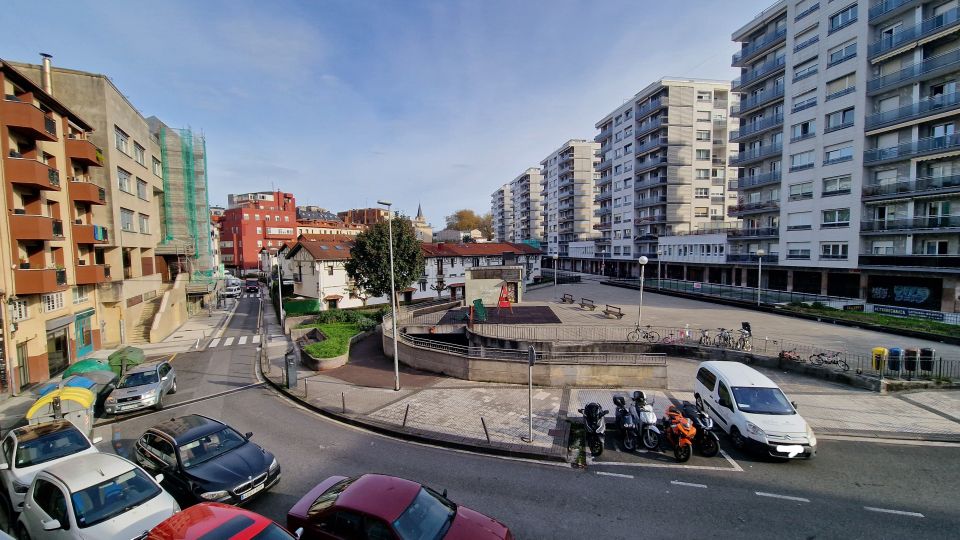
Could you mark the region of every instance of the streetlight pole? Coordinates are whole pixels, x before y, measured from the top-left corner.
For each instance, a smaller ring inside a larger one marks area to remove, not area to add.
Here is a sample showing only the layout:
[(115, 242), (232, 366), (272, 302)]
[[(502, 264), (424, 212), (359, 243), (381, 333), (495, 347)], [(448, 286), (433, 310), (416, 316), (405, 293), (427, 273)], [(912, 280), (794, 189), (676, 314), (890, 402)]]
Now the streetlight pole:
[(285, 334), (284, 323), (284, 310), (282, 304), (282, 265), (280, 257), (278, 255), (277, 262), (277, 270), (278, 268), (277, 277), (277, 290), (279, 310), (279, 317), (281, 329)]
[(640, 267), (640, 302), (638, 308), (638, 327), (642, 321), (642, 312), (643, 298), (644, 280), (645, 266), (648, 262), (648, 258), (645, 256), (641, 256), (638, 260)]
[(558, 257), (555, 253), (552, 257), (553, 262), (554, 276), (554, 299), (557, 300), (557, 287), (559, 272), (557, 265), (558, 261)]
[(378, 204), (386, 206), (388, 211), (388, 224), (390, 273), (391, 295), (391, 308), (393, 312), (391, 316), (393, 337), (393, 354), (395, 377), (395, 391), (400, 391), (398, 352), (398, 344), (397, 325), (398, 309), (396, 299), (396, 294), (394, 270), (393, 242), (392, 229), (392, 203), (384, 200), (378, 200)]
[(662, 249), (658, 248), (656, 253), (658, 257), (657, 266), (658, 266), (657, 273), (657, 290), (659, 291), (661, 288), (662, 278), (661, 271), (661, 267)]
[(758, 249), (756, 253), (758, 257), (758, 278), (757, 285), (757, 306), (759, 307), (761, 304), (761, 288), (762, 266), (762, 259), (766, 252), (762, 249)]

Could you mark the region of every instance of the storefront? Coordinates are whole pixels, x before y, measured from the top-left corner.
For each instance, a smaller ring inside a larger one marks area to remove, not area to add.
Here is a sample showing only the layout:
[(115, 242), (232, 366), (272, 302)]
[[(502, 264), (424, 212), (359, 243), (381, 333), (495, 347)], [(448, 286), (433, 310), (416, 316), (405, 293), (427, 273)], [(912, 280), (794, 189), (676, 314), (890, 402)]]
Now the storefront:
[(93, 343), (92, 322), (95, 309), (89, 309), (75, 315), (74, 327), (76, 350), (76, 358), (80, 359), (93, 352)]
[(49, 367), (48, 377), (53, 377), (66, 369), (70, 363), (70, 345), (68, 335), (69, 324), (75, 320), (73, 314), (46, 321), (47, 355), (48, 369)]

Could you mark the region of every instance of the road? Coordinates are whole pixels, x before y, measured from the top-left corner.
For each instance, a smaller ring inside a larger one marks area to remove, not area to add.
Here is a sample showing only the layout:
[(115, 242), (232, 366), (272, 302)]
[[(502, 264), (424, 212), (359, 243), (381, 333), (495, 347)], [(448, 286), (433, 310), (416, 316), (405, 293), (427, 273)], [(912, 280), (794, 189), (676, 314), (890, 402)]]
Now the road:
[[(258, 382), (254, 362), (258, 345), (238, 338), (255, 334), (259, 299), (242, 298), (217, 347), (175, 356), (180, 392), (171, 398), (166, 411), (125, 419), (113, 424), (113, 448), (123, 456), (146, 427), (168, 417), (197, 413), (220, 419), (241, 432), (254, 431), (253, 440), (275, 453), (283, 469), (283, 479), (272, 491), (249, 503), (249, 508), (283, 523), (286, 511), (309, 489), (328, 476), (381, 472), (417, 480), (448, 492), (451, 499), (506, 522), (519, 538), (549, 538), (586, 533), (600, 538), (755, 537), (879, 537), (912, 536), (945, 537), (955, 534), (960, 522), (956, 496), (960, 482), (960, 447), (947, 445), (908, 445), (822, 440), (818, 457), (808, 462), (777, 463), (733, 453), (726, 438), (721, 443), (743, 470), (705, 470), (677, 466), (655, 467), (599, 465), (578, 469), (562, 464), (543, 464), (479, 455), (408, 443), (342, 425), (295, 406)], [(235, 338), (230, 346), (222, 345), (229, 336)]]

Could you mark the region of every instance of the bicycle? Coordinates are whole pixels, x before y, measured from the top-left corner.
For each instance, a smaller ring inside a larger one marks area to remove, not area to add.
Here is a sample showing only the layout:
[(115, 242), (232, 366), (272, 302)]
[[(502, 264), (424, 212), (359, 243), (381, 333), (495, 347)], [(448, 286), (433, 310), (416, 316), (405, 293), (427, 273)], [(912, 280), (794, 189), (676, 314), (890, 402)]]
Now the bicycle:
[(629, 332), (627, 336), (628, 341), (637, 342), (642, 339), (649, 343), (655, 343), (661, 340), (660, 335), (655, 331), (651, 330), (651, 326), (641, 327), (638, 322), (635, 329)]
[(735, 348), (739, 350), (748, 351), (748, 352), (752, 350), (751, 333), (744, 329), (737, 330), (740, 334), (740, 336), (736, 342)]
[(796, 352), (796, 348), (789, 350), (781, 350), (778, 355), (779, 360), (790, 360), (799, 363), (805, 363), (805, 360)]
[(684, 343), (685, 339), (684, 331), (683, 333), (682, 331), (678, 333), (670, 333), (663, 337), (660, 343), (667, 344), (680, 344)]
[(699, 346), (709, 346), (713, 345), (712, 339), (709, 334), (709, 330), (705, 329), (700, 329), (700, 336), (698, 342)]
[(715, 346), (723, 348), (729, 348), (733, 347), (734, 343), (732, 336), (732, 331), (724, 328), (718, 328), (718, 334), (714, 341)]
[(846, 361), (840, 357), (843, 354), (838, 351), (832, 352), (821, 352), (810, 355), (809, 361), (815, 365), (820, 366), (827, 364), (836, 364), (843, 371), (848, 371), (850, 368)]

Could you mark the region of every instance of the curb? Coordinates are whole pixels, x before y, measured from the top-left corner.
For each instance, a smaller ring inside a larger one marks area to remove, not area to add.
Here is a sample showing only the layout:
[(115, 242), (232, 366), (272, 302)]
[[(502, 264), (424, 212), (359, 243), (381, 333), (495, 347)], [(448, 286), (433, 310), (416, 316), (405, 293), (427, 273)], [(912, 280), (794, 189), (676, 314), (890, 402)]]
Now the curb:
[(960, 444), (960, 434), (915, 433), (889, 432), (865, 430), (850, 430), (846, 431), (823, 429), (816, 429), (815, 435), (834, 436), (868, 440), (881, 439), (914, 441), (953, 443)]

